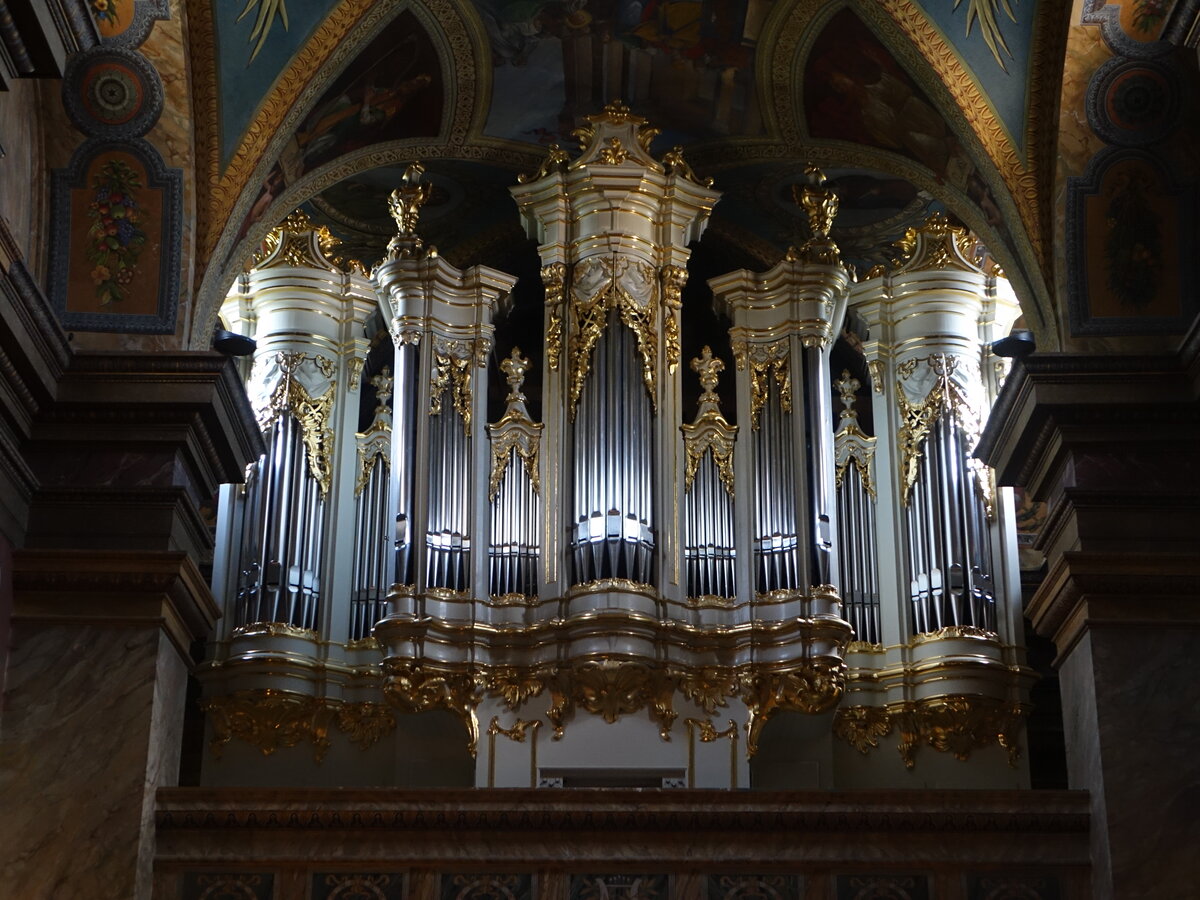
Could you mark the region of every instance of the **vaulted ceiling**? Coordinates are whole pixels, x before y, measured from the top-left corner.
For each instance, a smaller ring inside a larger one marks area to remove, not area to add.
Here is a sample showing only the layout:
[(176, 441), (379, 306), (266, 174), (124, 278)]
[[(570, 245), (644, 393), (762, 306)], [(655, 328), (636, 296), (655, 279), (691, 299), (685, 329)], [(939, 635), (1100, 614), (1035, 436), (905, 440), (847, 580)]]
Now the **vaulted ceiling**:
[(208, 265), (202, 291), (211, 305), (269, 226), (300, 205), (345, 239), (347, 252), (372, 263), (393, 229), (383, 200), (409, 159), (425, 160), (436, 192), (422, 219), (430, 240), (458, 264), (510, 260), (526, 246), (507, 189), (519, 172), (534, 171), (552, 141), (573, 147), (570, 133), (582, 117), (618, 97), (662, 130), (655, 153), (683, 144), (692, 166), (724, 192), (704, 241), (711, 252), (731, 264), (765, 267), (801, 234), (790, 190), (808, 160), (825, 166), (843, 198), (834, 236), (860, 268), (885, 261), (890, 240), (934, 209), (947, 209), (979, 234), (1016, 284), (1029, 316), (1047, 315), (1048, 196), (1067, 5), (1043, 0), (354, 0), (245, 0), (190, 0), (189, 13), (200, 175), (209, 181), (198, 208), (198, 254)]

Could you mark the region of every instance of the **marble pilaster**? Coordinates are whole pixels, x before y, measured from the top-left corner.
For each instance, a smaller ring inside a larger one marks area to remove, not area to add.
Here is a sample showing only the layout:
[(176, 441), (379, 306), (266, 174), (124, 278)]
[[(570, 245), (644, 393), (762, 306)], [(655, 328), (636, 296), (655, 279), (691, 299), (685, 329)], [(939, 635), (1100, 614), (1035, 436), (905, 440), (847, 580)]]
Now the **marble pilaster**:
[(1093, 898), (1189, 896), (1195, 892), (1194, 860), (1182, 849), (1200, 844), (1200, 831), (1194, 811), (1200, 798), (1200, 764), (1194, 750), (1200, 743), (1200, 691), (1191, 663), (1200, 645), (1200, 478), (1194, 462), (1200, 449), (1200, 404), (1196, 403), (1198, 342), (1195, 335), (1175, 355), (1113, 357), (1037, 354), (1014, 367), (981, 442), (980, 456), (997, 467), (1000, 482), (1025, 486), (1035, 499), (1050, 502), (1050, 512), (1038, 544), (1048, 559), (1048, 573), (1025, 610), (1039, 634), (1054, 640), (1058, 652), (1070, 786), (1090, 792), (1092, 817)]
[(0, 795), (5, 796), (5, 814), (0, 822), (0, 845), (5, 848), (0, 876), (13, 896), (41, 897), (83, 895), (104, 898), (149, 898), (154, 847), (153, 813), (156, 788), (177, 783), (190, 642), (210, 629), (218, 611), (195, 564), (183, 552), (107, 552), (23, 550), (14, 554), (14, 604), (11, 647), (0, 737)]

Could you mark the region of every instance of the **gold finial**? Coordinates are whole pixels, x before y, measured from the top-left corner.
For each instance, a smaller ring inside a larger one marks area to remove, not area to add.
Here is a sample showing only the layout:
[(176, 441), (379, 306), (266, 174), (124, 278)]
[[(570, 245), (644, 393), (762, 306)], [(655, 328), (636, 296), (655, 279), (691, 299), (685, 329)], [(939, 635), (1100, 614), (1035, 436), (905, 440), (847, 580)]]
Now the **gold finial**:
[(850, 374), (848, 370), (844, 369), (839, 380), (833, 383), (839, 392), (841, 402), (845, 408), (840, 411), (840, 419), (857, 420), (857, 413), (854, 407), (856, 400), (856, 393), (862, 384)]
[(375, 413), (386, 412), (388, 408), (388, 402), (392, 395), (394, 383), (391, 373), (390, 367), (385, 366), (378, 374), (368, 380), (376, 389), (377, 397), (377, 405)]
[(388, 258), (406, 257), (416, 255), (423, 247), (423, 242), (415, 232), (421, 209), (432, 193), (432, 186), (420, 180), (426, 169), (418, 162), (414, 161), (407, 168), (401, 178), (401, 186), (390, 193), (388, 200), (389, 212), (395, 221), (398, 229), (397, 235), (393, 237), (388, 247)]
[(701, 402), (708, 400), (716, 401), (715, 389), (719, 380), (719, 373), (725, 369), (724, 363), (719, 357), (714, 357), (709, 346), (705, 345), (702, 349), (700, 357), (692, 359), (689, 367), (697, 373), (704, 393), (701, 398)]
[(603, 121), (607, 121), (613, 124), (622, 124), (629, 122), (640, 125), (645, 124), (647, 120), (632, 113), (629, 107), (618, 98), (611, 101), (605, 106), (600, 114), (591, 115), (586, 117), (588, 121), (594, 124)]
[(509, 389), (509, 393), (506, 398), (506, 403), (511, 404), (522, 403), (527, 399), (521, 389), (523, 385), (524, 378), (529, 366), (529, 360), (522, 357), (519, 348), (514, 346), (511, 355), (500, 363), (500, 368), (505, 374)]
[(827, 178), (820, 168), (810, 163), (805, 168), (806, 181), (802, 184), (793, 185), (793, 199), (802, 208), (807, 216), (810, 236), (798, 250), (790, 249), (786, 257), (790, 261), (804, 260), (826, 264), (840, 264), (840, 251), (829, 235), (838, 211), (838, 198), (833, 189), (827, 186)]
[(676, 145), (662, 157), (662, 163), (668, 174), (677, 174), (705, 187), (713, 187), (713, 178), (699, 178), (684, 158), (682, 145)]
[(537, 171), (532, 175), (520, 174), (517, 179), (519, 184), (524, 184), (538, 180), (556, 171), (562, 171), (570, 161), (570, 155), (557, 143), (550, 143), (548, 153)]

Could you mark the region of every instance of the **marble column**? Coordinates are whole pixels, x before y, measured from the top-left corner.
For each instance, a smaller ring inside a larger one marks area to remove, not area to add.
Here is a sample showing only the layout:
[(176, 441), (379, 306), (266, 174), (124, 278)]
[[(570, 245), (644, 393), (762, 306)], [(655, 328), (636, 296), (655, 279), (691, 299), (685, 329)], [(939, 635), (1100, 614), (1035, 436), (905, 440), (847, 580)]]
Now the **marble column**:
[(220, 483), (238, 480), (247, 463), (262, 452), (261, 438), (233, 364), (213, 353), (74, 354), (48, 402), (37, 409), (21, 452), (33, 483), (26, 522), (12, 553), (11, 641), (0, 723), (0, 849), (0, 881), (7, 896), (150, 898), (154, 840), (154, 798), (157, 788), (177, 784), (191, 644), (209, 632), (219, 612), (200, 569), (212, 556), (212, 535), (202, 513)]
[(1200, 455), (1200, 405), (1197, 400), (1200, 335), (1194, 333), (1175, 356), (1086, 356), (1038, 353), (1013, 368), (981, 442), (980, 456), (996, 467), (1001, 483), (1025, 486), (1035, 499), (1049, 502), (1050, 510), (1039, 540), (1049, 571), (1025, 611), (1039, 633), (1056, 641), (1070, 785), (1091, 792), (1093, 898), (1189, 897), (1196, 891), (1194, 848), (1200, 845), (1200, 756), (1200, 686), (1193, 668), (1200, 640), (1200, 477), (1195, 464)]

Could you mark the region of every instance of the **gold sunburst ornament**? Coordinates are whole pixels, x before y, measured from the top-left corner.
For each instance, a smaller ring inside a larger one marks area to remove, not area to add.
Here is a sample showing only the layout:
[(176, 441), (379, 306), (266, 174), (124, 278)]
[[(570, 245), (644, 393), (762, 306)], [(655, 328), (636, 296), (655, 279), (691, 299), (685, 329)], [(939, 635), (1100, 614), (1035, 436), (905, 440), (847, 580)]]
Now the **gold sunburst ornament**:
[[(1013, 55), (1007, 44), (1000, 27), (998, 12), (1002, 9), (1012, 22), (1017, 22), (1010, 0), (969, 0), (968, 5), (965, 35), (969, 36), (975, 22), (979, 23), (981, 36), (991, 51), (996, 61), (1004, 71), (1009, 71), (1002, 57), (1001, 51), (1011, 59)], [(954, 0), (953, 10), (957, 11), (963, 0)]]
[(248, 40), (256, 43), (247, 62), (247, 66), (252, 62), (261, 50), (277, 16), (281, 22), (285, 31), (289, 30), (289, 22), (286, 4), (286, 0), (247, 0), (246, 5), (236, 21), (239, 22), (247, 16), (251, 10), (257, 8), (257, 16)]

